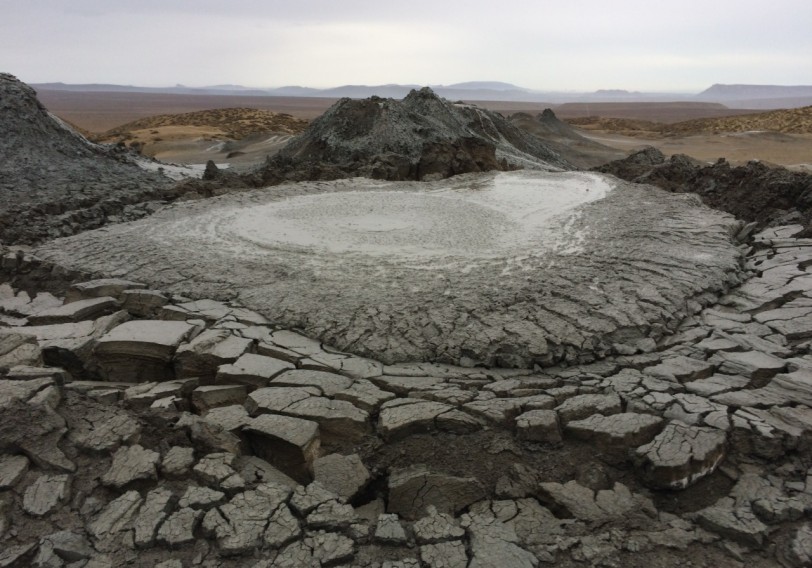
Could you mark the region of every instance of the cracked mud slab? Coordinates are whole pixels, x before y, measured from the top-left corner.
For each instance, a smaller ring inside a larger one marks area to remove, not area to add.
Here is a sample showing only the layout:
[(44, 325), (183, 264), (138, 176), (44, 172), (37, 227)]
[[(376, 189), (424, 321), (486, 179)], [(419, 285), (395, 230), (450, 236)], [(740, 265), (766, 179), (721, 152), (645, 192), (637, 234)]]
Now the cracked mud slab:
[(738, 281), (740, 255), (728, 236), (737, 223), (729, 216), (701, 206), (690, 196), (668, 194), (646, 186), (627, 184), (611, 177), (587, 173), (513, 172), (463, 175), (437, 183), (381, 182), (362, 179), (292, 184), (198, 202), (178, 204), (142, 221), (114, 226), (49, 243), (36, 254), (68, 268), (131, 279), (187, 296), (233, 299), (264, 314), (276, 325), (299, 329), (331, 345), (389, 363), (412, 360), (522, 367), (584, 361), (632, 346), (645, 337), (657, 337), (691, 311), (706, 292), (719, 293)]

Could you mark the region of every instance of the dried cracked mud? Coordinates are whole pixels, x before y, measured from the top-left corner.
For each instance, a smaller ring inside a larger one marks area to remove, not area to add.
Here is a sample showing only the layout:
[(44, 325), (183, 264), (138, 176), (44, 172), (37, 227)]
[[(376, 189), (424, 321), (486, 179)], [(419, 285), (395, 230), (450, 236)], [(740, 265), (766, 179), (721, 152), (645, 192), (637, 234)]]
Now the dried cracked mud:
[[(812, 241), (800, 237), (801, 225), (757, 229), (702, 206), (696, 197), (673, 195), (599, 174), (514, 172), (467, 176), (421, 184), (356, 180), (289, 185), (168, 208), (148, 220), (49, 243), (38, 251), (0, 246), (0, 567), (313, 568), (474, 568), (735, 566), (799, 568), (812, 565)], [(425, 139), (410, 135), (420, 179), (482, 169), (478, 163), (447, 163), (449, 148), (499, 151), (508, 131), (497, 128), (484, 145), (458, 138), (476, 109), (462, 109), (423, 90), (409, 96), (416, 123), (431, 115), (446, 142), (425, 147)], [(64, 235), (116, 220), (116, 208), (78, 217), (41, 209), (48, 235)], [(319, 132), (358, 148), (358, 122), (335, 112)], [(384, 123), (368, 122), (368, 134), (392, 124), (403, 130), (405, 114), (387, 112)], [(337, 164), (355, 173), (371, 165), (351, 150)], [(374, 100), (340, 108), (378, 110), (399, 105)], [(371, 133), (372, 155), (387, 145)], [(13, 229), (30, 228), (20, 217)]]
[(526, 171), (465, 175), (434, 183), (386, 182), (361, 179), (291, 184), (198, 202), (175, 204), (142, 221), (114, 226), (51, 242), (38, 249), (37, 256), (70, 269), (127, 278), (190, 297), (234, 300), (265, 315), (273, 324), (300, 330), (338, 348), (389, 363), (415, 361), (510, 367), (588, 362), (607, 354), (633, 352), (644, 342), (657, 341), (687, 315), (740, 281), (741, 254), (730, 238), (741, 224), (730, 216), (702, 206), (693, 196), (666, 194), (595, 173), (551, 173)]

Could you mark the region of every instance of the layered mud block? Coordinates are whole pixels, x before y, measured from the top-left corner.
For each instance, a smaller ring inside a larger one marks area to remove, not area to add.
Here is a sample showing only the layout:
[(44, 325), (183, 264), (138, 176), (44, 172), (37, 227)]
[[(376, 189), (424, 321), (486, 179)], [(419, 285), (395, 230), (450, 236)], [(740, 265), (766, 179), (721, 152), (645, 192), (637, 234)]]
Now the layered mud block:
[(219, 367), (215, 377), (215, 382), (219, 384), (229, 384), (233, 383), (242, 384), (252, 387), (262, 387), (267, 385), (272, 378), (287, 370), (293, 369), (294, 365), (282, 360), (255, 354), (246, 353), (231, 364), (223, 365)]
[(227, 330), (221, 329), (211, 329), (203, 332), (188, 344), (181, 346), (178, 350), (174, 361), (177, 377), (197, 377), (206, 382), (213, 382), (220, 366), (232, 363), (249, 350), (253, 344), (252, 340), (235, 336)]
[(155, 320), (140, 320), (123, 323), (99, 339), (94, 353), (107, 379), (128, 382), (136, 382), (156, 380), (166, 380), (174, 378), (172, 359), (178, 346), (196, 332), (195, 326), (182, 322), (171, 322)]
[(142, 284), (122, 279), (111, 278), (109, 279), (100, 279), (74, 284), (68, 290), (65, 297), (65, 303), (75, 302), (80, 300), (104, 297), (112, 297), (120, 300), (124, 291), (142, 289), (146, 286)]
[(638, 448), (635, 454), (635, 460), (645, 483), (655, 489), (675, 489), (687, 487), (715, 470), (724, 457), (726, 449), (726, 433), (713, 428), (690, 426), (676, 421), (669, 424), (649, 443)]
[(106, 296), (102, 297), (79, 300), (46, 310), (39, 312), (36, 314), (29, 316), (28, 321), (33, 325), (44, 325), (68, 323), (95, 319), (103, 315), (109, 314), (117, 309), (119, 305), (118, 301), (114, 298)]
[(308, 478), (310, 469), (313, 461), (318, 455), (320, 444), (318, 423), (312, 421), (288, 416), (265, 414), (254, 419), (244, 430), (248, 437), (252, 448), (256, 455), (277, 466), (285, 472), (299, 480)]
[(649, 349), (643, 339), (657, 339), (690, 313), (739, 281), (741, 253), (730, 240), (739, 224), (728, 215), (705, 208), (690, 196), (662, 193), (599, 174), (525, 171), (457, 176), (437, 183), (385, 182), (357, 179), (287, 185), (174, 206), (143, 220), (48, 243), (35, 254), (62, 267), (102, 274), (112, 274), (184, 296), (230, 299), (237, 295), (243, 306), (258, 311), (279, 327), (297, 328), (329, 345), (388, 364), (403, 361), (436, 361), (456, 364), (519, 367), (592, 361), (596, 356)]

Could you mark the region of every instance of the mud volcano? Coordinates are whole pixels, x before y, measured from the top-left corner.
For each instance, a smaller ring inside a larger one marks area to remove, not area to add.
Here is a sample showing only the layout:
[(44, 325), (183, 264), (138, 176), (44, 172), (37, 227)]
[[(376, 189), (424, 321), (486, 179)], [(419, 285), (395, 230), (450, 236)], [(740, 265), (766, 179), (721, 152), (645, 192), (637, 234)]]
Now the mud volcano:
[(730, 216), (705, 208), (694, 197), (670, 194), (597, 174), (573, 173), (510, 172), (466, 175), (431, 183), (373, 181), (364, 179), (292, 184), (204, 201), (176, 204), (143, 221), (113, 226), (46, 244), (37, 254), (60, 265), (93, 273), (126, 277), (186, 296), (234, 299), (265, 314), (276, 325), (298, 328), (334, 347), (392, 363), (411, 360), (524, 367), (586, 361), (612, 353), (633, 353), (676, 326), (677, 322), (738, 281), (740, 254), (729, 237), (739, 224)]

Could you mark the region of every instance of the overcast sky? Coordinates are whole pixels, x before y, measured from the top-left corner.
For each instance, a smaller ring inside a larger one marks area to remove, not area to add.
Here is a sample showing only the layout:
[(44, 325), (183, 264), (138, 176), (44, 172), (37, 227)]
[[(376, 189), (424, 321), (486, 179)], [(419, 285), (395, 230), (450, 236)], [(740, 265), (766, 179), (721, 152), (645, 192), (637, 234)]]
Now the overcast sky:
[(715, 83), (812, 84), (812, 0), (565, 0), (561, 1), (503, 0), (452, 2), (437, 0), (93, 0), (0, 0), (0, 71), (10, 72), (26, 82), (109, 83), (149, 86), (237, 84), (259, 87), (293, 85), (328, 87), (346, 84), (446, 84), (475, 80), (498, 80), (538, 90), (589, 90), (613, 88), (656, 91), (699, 91)]

